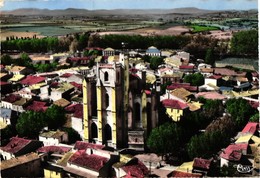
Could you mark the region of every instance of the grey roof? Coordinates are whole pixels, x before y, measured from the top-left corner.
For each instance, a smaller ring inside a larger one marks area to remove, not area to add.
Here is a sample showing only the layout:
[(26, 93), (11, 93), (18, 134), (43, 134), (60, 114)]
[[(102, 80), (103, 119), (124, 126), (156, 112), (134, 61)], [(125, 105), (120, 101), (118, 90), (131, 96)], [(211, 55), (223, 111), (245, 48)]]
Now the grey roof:
[(1, 110), (0, 115), (3, 119), (4, 118), (10, 119), (12, 114), (12, 110), (11, 109), (1, 108), (0, 107)]

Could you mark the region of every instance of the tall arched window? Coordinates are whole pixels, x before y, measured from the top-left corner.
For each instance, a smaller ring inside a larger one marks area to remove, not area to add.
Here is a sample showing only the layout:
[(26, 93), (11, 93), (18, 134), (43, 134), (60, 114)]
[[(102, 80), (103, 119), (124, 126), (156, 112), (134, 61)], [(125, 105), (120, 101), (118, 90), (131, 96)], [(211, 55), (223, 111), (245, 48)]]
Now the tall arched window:
[(91, 125), (91, 132), (92, 138), (98, 138), (98, 130), (96, 124), (93, 122)]
[(109, 107), (109, 95), (107, 93), (105, 96), (105, 103), (106, 105), (104, 106)]
[(140, 104), (139, 103), (135, 103), (135, 108), (134, 106), (135, 110), (135, 119), (136, 121), (140, 121), (141, 120), (140, 115)]
[(109, 77), (108, 72), (105, 72), (104, 75), (104, 80), (107, 81), (109, 80)]
[(105, 138), (105, 141), (110, 140), (112, 140), (112, 130), (109, 124), (106, 124), (104, 128), (105, 136), (104, 134)]

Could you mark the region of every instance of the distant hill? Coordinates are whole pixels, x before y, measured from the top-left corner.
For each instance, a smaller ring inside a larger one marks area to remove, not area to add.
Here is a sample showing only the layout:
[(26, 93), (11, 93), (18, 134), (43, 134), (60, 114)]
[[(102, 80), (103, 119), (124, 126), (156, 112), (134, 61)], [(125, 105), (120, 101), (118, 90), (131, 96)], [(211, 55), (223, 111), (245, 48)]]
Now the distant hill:
[(52, 10), (46, 9), (28, 8), (18, 9), (10, 11), (2, 11), (1, 14), (23, 15), (47, 15), (51, 16), (70, 15), (129, 15), (133, 15), (137, 14), (141, 15), (150, 14), (170, 14), (174, 13), (179, 14), (199, 14), (216, 12), (217, 11), (199, 9), (190, 7), (191, 8), (186, 8), (166, 9), (123, 9), (103, 10), (105, 9), (96, 10), (78, 9), (70, 8), (62, 10)]

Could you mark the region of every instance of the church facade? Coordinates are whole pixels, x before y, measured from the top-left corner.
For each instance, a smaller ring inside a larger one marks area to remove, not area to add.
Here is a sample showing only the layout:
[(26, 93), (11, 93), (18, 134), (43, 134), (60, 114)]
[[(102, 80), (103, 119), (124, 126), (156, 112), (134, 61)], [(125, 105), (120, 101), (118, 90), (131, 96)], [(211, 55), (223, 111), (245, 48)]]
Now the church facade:
[(104, 144), (117, 149), (122, 148), (131, 148), (139, 150), (144, 150), (145, 142), (151, 130), (158, 125), (158, 116), (157, 105), (159, 102), (159, 89), (156, 90), (156, 86), (147, 86), (146, 81), (146, 72), (142, 71), (141, 78), (136, 74), (129, 71), (129, 65), (128, 58), (122, 54), (119, 55), (119, 61), (108, 63), (98, 63), (96, 67), (96, 75), (91, 77), (85, 77), (83, 84), (83, 116), (84, 140), (90, 142), (98, 144)]

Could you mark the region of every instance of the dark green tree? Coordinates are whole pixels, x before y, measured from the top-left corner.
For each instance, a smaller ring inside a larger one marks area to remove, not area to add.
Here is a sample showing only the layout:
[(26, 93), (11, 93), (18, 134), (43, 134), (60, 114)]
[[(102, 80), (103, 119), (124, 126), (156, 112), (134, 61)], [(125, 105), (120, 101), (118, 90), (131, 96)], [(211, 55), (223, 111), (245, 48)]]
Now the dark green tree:
[(148, 139), (147, 142), (148, 147), (154, 152), (159, 154), (163, 156), (168, 153), (173, 153), (175, 154), (179, 152), (181, 148), (182, 142), (182, 131), (180, 127), (175, 123), (164, 123), (164, 124), (156, 128), (154, 128), (150, 134)]
[(212, 48), (208, 48), (210, 49), (207, 49), (205, 59), (205, 61), (207, 64), (214, 65), (215, 61), (215, 59), (214, 52)]
[(31, 67), (32, 64), (31, 63), (32, 61), (27, 53), (22, 53), (20, 56), (20, 58), (14, 60), (14, 63), (17, 65), (22, 66)]
[(184, 76), (184, 82), (189, 83), (191, 83), (191, 85), (196, 86), (200, 86), (204, 84), (204, 79), (203, 75), (199, 73), (194, 73), (196, 74), (189, 74)]
[(69, 128), (65, 127), (60, 130), (64, 131), (68, 133), (68, 140), (69, 138), (68, 144), (73, 144), (77, 141), (81, 141), (82, 140), (78, 132), (72, 128)]
[(236, 124), (237, 127), (240, 128), (244, 127), (244, 126), (248, 121), (251, 116), (256, 113), (256, 110), (252, 108), (248, 102), (242, 98), (237, 98), (239, 99), (233, 98), (228, 100), (227, 100), (226, 104), (226, 108), (228, 113), (232, 115), (231, 116)]
[(231, 40), (231, 51), (233, 54), (240, 55), (251, 55), (258, 56), (258, 30), (250, 30), (246, 31), (241, 31), (234, 34)]
[(155, 57), (151, 57), (150, 60), (150, 68), (154, 70), (156, 70), (157, 69), (159, 65), (163, 64), (164, 62), (163, 58), (161, 57), (153, 56)]
[(9, 55), (5, 54), (1, 56), (1, 64), (5, 65), (9, 65), (13, 64), (14, 61), (13, 60)]
[(39, 133), (46, 125), (46, 119), (43, 113), (41, 112), (27, 111), (29, 112), (25, 112), (20, 115), (17, 122), (16, 127), (17, 132), (20, 137), (37, 138), (38, 138)]
[(64, 108), (56, 105), (53, 105), (47, 109), (45, 113), (46, 117), (46, 119), (48, 126), (49, 129), (56, 129), (62, 126), (63, 126), (66, 121), (65, 112)]
[(249, 121), (252, 122), (259, 122), (260, 121), (259, 117), (259, 113), (258, 112), (256, 113), (252, 116), (250, 117)]

